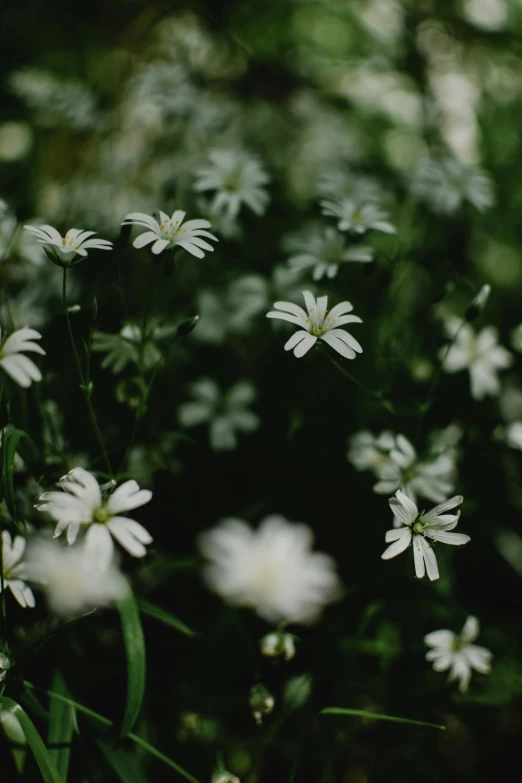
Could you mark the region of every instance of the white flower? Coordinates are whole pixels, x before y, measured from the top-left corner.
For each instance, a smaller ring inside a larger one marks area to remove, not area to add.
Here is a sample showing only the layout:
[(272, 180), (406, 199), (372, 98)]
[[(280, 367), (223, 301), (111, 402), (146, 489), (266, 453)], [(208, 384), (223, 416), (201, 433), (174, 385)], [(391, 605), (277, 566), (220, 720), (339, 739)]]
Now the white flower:
[(313, 269), (313, 280), (319, 280), (325, 275), (330, 279), (335, 277), (341, 264), (348, 262), (361, 262), (365, 263), (373, 261), (373, 249), (369, 247), (358, 246), (350, 247), (346, 245), (344, 236), (331, 226), (325, 227), (321, 226), (310, 232), (309, 236), (303, 237), (297, 254), (290, 257), (288, 261), (290, 267), (299, 270)]
[(414, 175), (412, 183), (412, 190), (413, 194), (430, 205), (434, 212), (441, 214), (453, 214), (466, 200), (480, 212), (485, 211), (495, 204), (495, 198), (492, 182), (482, 169), (476, 167), (466, 166), (455, 160), (450, 159), (440, 162), (426, 160), (421, 163)]
[(59, 485), (63, 491), (52, 491), (43, 493), (39, 499), (42, 503), (35, 507), (39, 510), (49, 513), (57, 522), (54, 537), (58, 536), (67, 528), (67, 542), (73, 544), (82, 525), (86, 527), (85, 548), (93, 563), (104, 571), (109, 567), (113, 554), (112, 535), (129, 554), (135, 557), (143, 557), (146, 553), (145, 545), (152, 543), (152, 538), (142, 525), (120, 514), (139, 507), (149, 502), (153, 496), (151, 490), (140, 489), (134, 480), (125, 481), (109, 495), (102, 494), (102, 489), (93, 475), (83, 468), (77, 467), (60, 479)]
[(396, 234), (396, 229), (388, 220), (388, 214), (375, 204), (371, 203), (361, 204), (350, 199), (342, 199), (340, 200), (325, 200), (321, 202), (322, 212), (325, 215), (332, 216), (339, 219), (338, 226), (339, 230), (344, 231), (351, 231), (355, 233), (362, 234), (371, 229), (390, 234)]
[(27, 558), (29, 568), (37, 575), (51, 610), (57, 614), (65, 616), (76, 615), (96, 607), (109, 605), (122, 596), (127, 587), (127, 581), (112, 562), (106, 569), (93, 562), (92, 556), (87, 547), (80, 545), (69, 547), (45, 538), (35, 538), (29, 544)]
[(293, 635), (283, 631), (273, 631), (263, 637), (260, 641), (260, 648), (261, 654), (267, 657), (278, 657), (282, 656), (286, 660), (291, 660), (295, 655), (295, 643)]
[(225, 213), (228, 219), (234, 220), (237, 216), (243, 203), (257, 215), (262, 215), (265, 211), (270, 197), (262, 187), (269, 182), (269, 178), (257, 158), (239, 150), (213, 150), (208, 154), (212, 164), (199, 169), (196, 173), (198, 177), (194, 187), (196, 191), (201, 192), (212, 190), (216, 191), (211, 207), (212, 211)]
[(500, 393), (500, 384), (497, 374), (498, 370), (508, 368), (512, 363), (513, 358), (511, 353), (498, 344), (498, 332), (493, 326), (485, 327), (480, 333), (476, 334), (470, 324), (462, 321), (458, 318), (448, 318), (444, 324), (447, 335), (451, 340), (457, 335), (445, 359), (447, 349), (445, 345), (440, 351), (439, 356), (444, 362), (443, 369), (450, 374), (465, 369), (469, 369), (470, 377), (471, 394), (474, 399), (481, 400), (487, 395), (496, 396)]
[(477, 618), (469, 615), (460, 634), (456, 634), (447, 629), (431, 632), (424, 637), (425, 644), (432, 648), (426, 653), (426, 660), (433, 662), (433, 669), (438, 672), (450, 670), (448, 681), (458, 680), (461, 693), (465, 693), (468, 689), (473, 669), (484, 674), (489, 673), (492, 653), (484, 647), (473, 644), (479, 633), (479, 622)]
[(386, 464), (390, 461), (390, 453), (396, 444), (395, 435), (389, 431), (382, 432), (379, 436), (375, 436), (370, 432), (365, 430), (357, 433), (349, 440), (349, 449), (347, 455), (348, 461), (352, 463), (357, 470), (362, 471), (370, 469), (377, 472)]
[(110, 241), (98, 238), (92, 238), (96, 232), (92, 231), (85, 231), (73, 228), (69, 229), (63, 238), (56, 229), (49, 225), (43, 225), (38, 227), (25, 224), (24, 229), (29, 232), (37, 238), (38, 243), (46, 247), (50, 247), (56, 259), (62, 262), (72, 262), (77, 254), (83, 258), (88, 255), (87, 251), (91, 249), (102, 250), (111, 250), (113, 246)]
[(305, 291), (303, 295), (308, 313), (294, 303), (280, 301), (274, 303), (274, 307), (281, 312), (272, 311), (268, 313), (267, 317), (288, 321), (301, 327), (300, 331), (293, 334), (284, 346), (285, 351), (292, 350), (297, 358), (303, 357), (319, 339), (323, 340), (344, 357), (350, 359), (354, 359), (357, 353), (362, 353), (362, 347), (352, 335), (338, 327), (350, 323), (363, 323), (359, 317), (346, 314), (351, 312), (353, 308), (350, 302), (344, 301), (333, 307), (327, 316), (327, 296), (317, 297), (317, 303), (311, 292)]
[(215, 381), (209, 378), (203, 378), (192, 384), (191, 390), (195, 401), (187, 402), (180, 406), (179, 413), (179, 421), (183, 426), (190, 427), (209, 422), (210, 444), (214, 450), (227, 450), (234, 449), (237, 444), (236, 432), (252, 432), (258, 429), (260, 422), (259, 417), (247, 408), (256, 398), (256, 390), (252, 383), (246, 380), (240, 381), (230, 388), (226, 393), (221, 390)]
[[(26, 543), (25, 539), (20, 536), (15, 536), (13, 541), (8, 531), (4, 530), (2, 534), (3, 581), (5, 588), (9, 587), (14, 597), (23, 608), (33, 608), (35, 604), (34, 594), (24, 580), (28, 577), (26, 565), (22, 560), (24, 554)], [(0, 580), (0, 593), (2, 588), (2, 580)]]
[(23, 388), (28, 388), (32, 382), (37, 382), (42, 380), (41, 372), (31, 359), (25, 356), (23, 352), (34, 352), (45, 356), (45, 352), (34, 340), (41, 339), (41, 333), (26, 326), (11, 334), (1, 343), (2, 335), (0, 328), (0, 367), (19, 385)]
[(375, 470), (378, 481), (373, 488), (375, 493), (388, 495), (400, 489), (413, 500), (418, 496), (424, 497), (436, 503), (445, 501), (454, 489), (456, 466), (455, 461), (457, 456), (453, 449), (429, 455), (424, 459), (420, 461), (412, 444), (404, 435), (398, 434), (395, 439), (395, 444), (389, 453), (389, 459), (381, 463)]
[(228, 771), (223, 769), (220, 769), (215, 771), (212, 777), (211, 783), (241, 783), (239, 778)]
[(505, 433), (505, 438), (506, 442), (510, 447), (522, 450), (522, 421), (518, 420), (512, 422), (507, 425)]
[(204, 219), (196, 219), (190, 220), (183, 224), (186, 213), (181, 210), (176, 210), (170, 219), (164, 212), (159, 211), (160, 222), (154, 218), (144, 213), (130, 213), (126, 216), (122, 225), (135, 225), (142, 226), (148, 229), (145, 233), (140, 234), (133, 242), (134, 248), (141, 248), (148, 244), (152, 243), (152, 253), (157, 255), (166, 249), (171, 249), (177, 246), (183, 248), (196, 257), (203, 258), (206, 252), (215, 250), (204, 238), (218, 241), (214, 235), (204, 229), (211, 228), (210, 222)]
[(379, 201), (382, 197), (382, 190), (380, 184), (371, 178), (355, 173), (345, 166), (340, 166), (337, 162), (334, 167), (321, 173), (317, 186), (317, 190), (320, 195), (335, 200), (348, 199), (366, 203)]
[(414, 502), (398, 489), (394, 497), (389, 500), (390, 507), (400, 526), (386, 532), (385, 539), (387, 543), (394, 542), (383, 552), (382, 559), (386, 560), (396, 556), (413, 544), (413, 548), (416, 576), (420, 578), (424, 577), (426, 570), (430, 580), (439, 579), (439, 571), (435, 553), (426, 538), (453, 545), (459, 545), (467, 543), (470, 539), (468, 535), (448, 532), (455, 528), (459, 520), (460, 510), (455, 514), (445, 514), (445, 512), (461, 504), (463, 500), (463, 496), (456, 496), (434, 507), (431, 511), (419, 513), (418, 509)]
[(119, 333), (115, 334), (95, 331), (93, 335), (93, 350), (107, 353), (100, 364), (104, 368), (111, 368), (113, 373), (118, 374), (131, 362), (139, 366), (146, 371), (152, 369), (162, 359), (162, 354), (156, 342), (168, 337), (173, 337), (176, 331), (175, 326), (159, 326), (151, 318), (144, 337), (141, 327), (132, 322), (125, 323)]
[(305, 525), (289, 523), (283, 516), (274, 515), (265, 518), (257, 530), (253, 530), (241, 520), (230, 518), (222, 521), (220, 525), (200, 537), (201, 552), (211, 561), (204, 573), (207, 583), (213, 590), (233, 604), (253, 607), (261, 617), (270, 622), (311, 623), (318, 619), (324, 605), (333, 600), (338, 594), (339, 586), (333, 559), (324, 554), (311, 551), (313, 537), (312, 531)]

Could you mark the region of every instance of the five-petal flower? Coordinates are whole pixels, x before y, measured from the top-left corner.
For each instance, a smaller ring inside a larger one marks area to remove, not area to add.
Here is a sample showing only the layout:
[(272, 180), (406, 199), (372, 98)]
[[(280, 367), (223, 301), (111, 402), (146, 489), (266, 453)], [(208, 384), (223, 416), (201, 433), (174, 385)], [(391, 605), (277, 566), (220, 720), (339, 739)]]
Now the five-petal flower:
[(458, 679), (461, 693), (466, 693), (473, 669), (484, 674), (489, 672), (492, 655), (490, 651), (483, 647), (473, 644), (479, 633), (479, 622), (477, 618), (469, 615), (460, 634), (456, 634), (446, 629), (431, 632), (424, 637), (425, 643), (431, 648), (426, 655), (427, 660), (433, 662), (433, 670), (441, 672), (449, 669), (449, 682)]

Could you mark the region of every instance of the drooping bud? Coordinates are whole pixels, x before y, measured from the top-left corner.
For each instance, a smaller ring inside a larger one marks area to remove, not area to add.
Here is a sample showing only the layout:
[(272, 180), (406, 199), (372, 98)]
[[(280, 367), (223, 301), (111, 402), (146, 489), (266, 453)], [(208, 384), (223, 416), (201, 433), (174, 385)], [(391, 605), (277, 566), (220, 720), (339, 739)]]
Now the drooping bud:
[(275, 699), (265, 686), (261, 684), (259, 684), (252, 687), (250, 693), (249, 704), (254, 718), (258, 726), (262, 725), (263, 716), (271, 713), (275, 705)]
[(226, 770), (221, 769), (214, 772), (211, 783), (241, 783), (240, 779), (231, 773)]
[(0, 652), (0, 683), (6, 678), (7, 671), (10, 667), (10, 660), (5, 654)]
[(468, 322), (472, 322), (474, 320), (480, 315), (484, 308), (491, 291), (491, 286), (488, 284), (484, 284), (469, 306), (467, 312), (466, 310), (465, 318)]
[(275, 658), (282, 657), (286, 660), (292, 659), (295, 654), (295, 644), (293, 635), (282, 631), (274, 631), (264, 636), (260, 641), (260, 649), (262, 654), (266, 656)]
[(176, 333), (178, 337), (184, 337), (188, 335), (196, 326), (199, 319), (199, 314), (192, 317), (183, 321), (178, 327)]

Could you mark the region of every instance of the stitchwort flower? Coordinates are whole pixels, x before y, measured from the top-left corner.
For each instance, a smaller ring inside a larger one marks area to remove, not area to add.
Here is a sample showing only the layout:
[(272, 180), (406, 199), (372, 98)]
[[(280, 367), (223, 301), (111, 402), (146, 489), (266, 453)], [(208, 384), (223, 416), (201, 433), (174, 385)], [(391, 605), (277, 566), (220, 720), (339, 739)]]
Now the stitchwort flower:
[(375, 230), (390, 234), (396, 234), (396, 229), (388, 220), (388, 214), (374, 203), (367, 203), (361, 204), (351, 199), (331, 200), (327, 199), (321, 202), (322, 214), (338, 218), (338, 227), (340, 231), (349, 231), (358, 234), (362, 234), (369, 230)]
[(423, 578), (426, 572), (431, 581), (439, 578), (439, 570), (435, 554), (427, 539), (453, 545), (462, 545), (469, 541), (470, 537), (464, 534), (448, 532), (455, 528), (459, 520), (460, 510), (455, 514), (444, 513), (458, 506), (463, 502), (463, 496), (456, 496), (434, 507), (431, 511), (419, 513), (416, 504), (402, 492), (398, 490), (393, 498), (389, 499), (390, 508), (401, 526), (392, 530), (387, 531), (385, 539), (387, 543), (392, 542), (382, 555), (382, 559), (389, 559), (403, 552), (412, 544), (413, 548), (416, 577)]
[(134, 480), (126, 481), (109, 494), (105, 485), (101, 487), (95, 477), (84, 468), (76, 467), (59, 481), (60, 491), (44, 492), (39, 499), (41, 503), (36, 508), (49, 514), (57, 521), (54, 538), (66, 530), (68, 543), (73, 544), (76, 540), (81, 526), (86, 526), (85, 547), (95, 566), (105, 571), (110, 565), (113, 554), (112, 536), (133, 557), (143, 557), (146, 553), (146, 546), (152, 542), (152, 538), (142, 525), (120, 514), (137, 508), (149, 502), (153, 496), (151, 490), (141, 489)]
[(210, 164), (201, 168), (196, 172), (198, 177), (194, 187), (197, 192), (215, 191), (210, 210), (217, 213), (222, 212), (233, 221), (238, 215), (242, 205), (246, 206), (255, 214), (259, 216), (265, 212), (269, 197), (263, 186), (269, 182), (269, 178), (257, 158), (241, 150), (214, 150), (209, 153)]
[(478, 618), (469, 615), (460, 634), (456, 634), (447, 629), (431, 632), (424, 637), (425, 643), (431, 648), (426, 654), (426, 660), (433, 662), (433, 670), (440, 672), (450, 669), (448, 681), (458, 680), (460, 692), (465, 693), (468, 689), (473, 669), (484, 674), (489, 673), (492, 653), (484, 647), (473, 644), (478, 636), (480, 628)]
[(31, 589), (24, 580), (29, 577), (25, 565), (22, 561), (25, 552), (26, 542), (23, 537), (17, 536), (12, 540), (10, 533), (5, 530), (2, 533), (2, 545), (3, 579), (0, 580), (0, 593), (2, 589), (2, 581), (5, 588), (9, 588), (12, 594), (21, 607), (26, 608), (32, 608), (36, 605), (33, 593)]
[(35, 330), (26, 326), (9, 335), (2, 343), (2, 333), (0, 327), (0, 366), (21, 388), (28, 388), (31, 384), (42, 380), (41, 372), (31, 359), (24, 355), (24, 352), (34, 352), (45, 356), (45, 351), (34, 340), (41, 339), (41, 334)]
[(96, 232), (70, 228), (63, 238), (56, 229), (49, 225), (35, 226), (25, 225), (24, 229), (36, 237), (39, 244), (43, 245), (51, 260), (61, 266), (68, 266), (76, 264), (88, 255), (87, 251), (91, 249), (102, 250), (111, 250), (113, 246), (110, 241), (93, 237)]
[(316, 300), (310, 291), (304, 291), (303, 295), (307, 309), (307, 313), (295, 303), (281, 301), (273, 303), (277, 311), (271, 311), (267, 314), (268, 318), (285, 320), (295, 324), (301, 328), (298, 332), (294, 333), (286, 343), (283, 349), (292, 351), (297, 358), (304, 356), (319, 339), (323, 340), (344, 357), (350, 359), (354, 359), (357, 353), (362, 353), (362, 348), (356, 339), (350, 334), (338, 327), (351, 323), (363, 323), (359, 317), (347, 314), (353, 310), (352, 304), (347, 301), (342, 302), (332, 308), (329, 315), (327, 309), (327, 296), (320, 296)]
[(324, 227), (320, 226), (309, 232), (309, 236), (303, 235), (302, 240), (296, 239), (292, 242), (297, 252), (288, 259), (289, 266), (295, 270), (304, 271), (309, 269), (313, 270), (312, 276), (314, 280), (319, 280), (324, 276), (331, 279), (337, 275), (340, 265), (350, 262), (358, 262), (367, 263), (373, 261), (373, 248), (360, 246), (347, 247), (344, 235), (331, 226)]
[(122, 225), (135, 225), (144, 227), (149, 230), (137, 236), (133, 243), (135, 248), (141, 248), (152, 243), (152, 253), (156, 255), (167, 249), (178, 247), (183, 248), (196, 257), (203, 258), (206, 252), (215, 250), (205, 239), (218, 241), (216, 237), (205, 229), (211, 228), (211, 223), (204, 219), (192, 219), (183, 224), (186, 213), (181, 210), (176, 210), (170, 219), (162, 210), (158, 212), (159, 221), (155, 218), (143, 213), (130, 213), (126, 216)]

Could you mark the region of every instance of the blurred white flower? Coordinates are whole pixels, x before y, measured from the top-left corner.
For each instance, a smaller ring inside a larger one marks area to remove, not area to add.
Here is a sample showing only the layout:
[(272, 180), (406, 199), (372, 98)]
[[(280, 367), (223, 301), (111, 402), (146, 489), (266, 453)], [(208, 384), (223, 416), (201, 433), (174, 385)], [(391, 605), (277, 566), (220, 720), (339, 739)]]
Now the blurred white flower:
[(185, 115), (196, 106), (198, 99), (198, 91), (192, 83), (187, 70), (181, 63), (153, 63), (144, 65), (130, 81), (128, 99), (129, 107), (138, 105), (141, 115), (150, 115), (155, 108), (168, 117), (180, 117)]
[(15, 234), (17, 226), (17, 220), (14, 212), (10, 209), (8, 204), (2, 199), (0, 199), (0, 258), (2, 262), (4, 261)]
[(179, 420), (182, 425), (188, 427), (196, 426), (203, 423), (208, 423), (211, 448), (215, 450), (231, 450), (237, 447), (236, 432), (252, 432), (259, 428), (260, 422), (259, 417), (247, 408), (256, 399), (256, 391), (254, 385), (248, 381), (239, 381), (224, 393), (215, 381), (209, 378), (203, 378), (192, 384), (191, 390), (194, 401), (186, 402), (179, 407)]
[(211, 783), (241, 783), (239, 778), (228, 771), (224, 769), (217, 769), (213, 774), (211, 781)]
[(269, 178), (257, 158), (241, 150), (232, 149), (228, 150), (216, 150), (209, 151), (210, 165), (202, 167), (196, 171), (197, 180), (194, 187), (197, 192), (216, 191), (211, 206), (212, 211), (225, 213), (229, 219), (236, 219), (243, 204), (258, 216), (264, 214), (269, 200), (269, 196), (263, 186), (269, 182)]
[(128, 588), (127, 581), (112, 562), (106, 569), (94, 562), (88, 548), (81, 545), (66, 547), (55, 541), (37, 537), (29, 543), (27, 557), (28, 567), (37, 575), (51, 611), (64, 616), (76, 615), (96, 607), (109, 605), (122, 596)]
[(348, 247), (345, 241), (345, 237), (333, 227), (314, 226), (312, 230), (302, 237), (300, 241), (297, 237), (292, 244), (298, 252), (287, 260), (291, 268), (302, 271), (309, 269), (313, 270), (313, 280), (319, 280), (325, 275), (330, 279), (335, 277), (341, 264), (348, 262), (371, 262), (373, 258), (373, 249), (369, 247), (358, 246)]
[(390, 234), (396, 234), (396, 229), (388, 220), (388, 214), (375, 204), (371, 203), (361, 203), (350, 199), (332, 200), (321, 201), (322, 214), (338, 218), (338, 227), (340, 231), (350, 231), (358, 234), (362, 234), (369, 230), (375, 230)]
[(436, 506), (427, 513), (423, 512), (419, 514), (416, 504), (399, 489), (389, 501), (390, 507), (400, 526), (388, 531), (385, 537), (387, 543), (393, 542), (385, 551), (381, 557), (386, 560), (392, 558), (406, 550), (413, 543), (414, 563), (417, 578), (423, 578), (426, 572), (431, 581), (439, 578), (439, 570), (435, 554), (427, 539), (453, 545), (461, 545), (467, 543), (470, 539), (468, 535), (449, 532), (455, 528), (460, 516), (460, 510), (455, 514), (446, 514), (445, 512), (463, 503), (463, 496), (456, 496)]
[(133, 242), (134, 248), (141, 248), (148, 244), (152, 243), (152, 252), (157, 255), (166, 249), (170, 249), (179, 246), (198, 258), (203, 258), (206, 252), (215, 250), (204, 238), (218, 241), (214, 235), (204, 229), (211, 228), (210, 222), (203, 219), (196, 219), (190, 220), (183, 224), (186, 213), (181, 210), (176, 210), (170, 219), (164, 212), (159, 211), (160, 222), (154, 218), (144, 213), (130, 213), (126, 216), (122, 225), (139, 225), (149, 230), (141, 234)]
[(102, 367), (111, 369), (113, 373), (120, 374), (130, 362), (142, 367), (144, 371), (152, 369), (162, 358), (161, 350), (156, 343), (167, 337), (173, 338), (176, 331), (175, 327), (168, 325), (159, 325), (151, 318), (144, 338), (141, 326), (132, 322), (125, 323), (120, 332), (115, 334), (96, 331), (93, 335), (92, 350), (107, 353), (101, 362)]
[(352, 463), (358, 471), (371, 470), (377, 473), (386, 464), (391, 460), (390, 453), (395, 447), (396, 442), (395, 435), (389, 431), (384, 431), (379, 436), (375, 436), (370, 432), (365, 430), (357, 433), (350, 438), (347, 456), (348, 461)]
[(489, 673), (492, 653), (484, 647), (473, 644), (479, 633), (479, 622), (477, 618), (469, 615), (460, 634), (456, 634), (447, 629), (431, 632), (424, 637), (424, 642), (431, 648), (426, 655), (426, 660), (433, 662), (433, 669), (438, 672), (450, 670), (448, 680), (451, 681), (458, 680), (460, 692), (465, 693), (468, 689), (473, 669), (484, 674)]
[(63, 238), (56, 229), (49, 225), (43, 225), (38, 227), (26, 224), (23, 228), (36, 237), (39, 244), (50, 248), (52, 253), (57, 260), (64, 263), (71, 263), (75, 258), (78, 255), (84, 258), (88, 255), (87, 250), (91, 249), (102, 250), (111, 250), (113, 246), (111, 241), (98, 238), (92, 238), (96, 232), (92, 231), (85, 231), (73, 228), (69, 229)]
[(522, 354), (522, 324), (520, 324), (512, 330), (511, 335), (511, 345), (515, 351)]
[(291, 660), (295, 655), (295, 643), (293, 635), (283, 631), (278, 630), (265, 635), (260, 641), (260, 648), (261, 654), (267, 657), (284, 657), (285, 660)]
[(85, 469), (77, 467), (59, 480), (60, 491), (44, 492), (39, 498), (41, 502), (36, 508), (51, 515), (57, 522), (54, 538), (67, 529), (67, 542), (73, 544), (82, 525), (87, 528), (85, 539), (86, 556), (90, 557), (94, 565), (103, 570), (109, 569), (113, 554), (112, 535), (132, 557), (143, 557), (146, 553), (145, 545), (152, 543), (152, 538), (142, 525), (120, 514), (144, 505), (152, 499), (151, 490), (141, 489), (134, 480), (126, 481), (109, 494), (104, 493), (95, 477)]
[(101, 118), (96, 106), (95, 98), (89, 89), (81, 82), (66, 81), (47, 71), (36, 69), (26, 69), (14, 72), (9, 80), (11, 90), (19, 97), (32, 109), (38, 111), (38, 121), (43, 125), (51, 127), (65, 126), (78, 130), (99, 129)]
[(414, 501), (419, 496), (424, 497), (436, 503), (444, 502), (454, 490), (456, 467), (456, 453), (451, 449), (438, 453), (429, 454), (423, 460), (419, 459), (413, 446), (404, 435), (400, 434), (395, 437), (394, 447), (389, 451), (389, 459), (383, 462), (375, 469), (375, 474), (378, 480), (373, 489), (377, 494), (389, 495), (400, 489)]
[(334, 201), (346, 199), (360, 203), (372, 203), (379, 202), (383, 195), (381, 185), (375, 180), (369, 177), (355, 173), (345, 166), (338, 165), (321, 173), (317, 187), (318, 193)]
[(505, 27), (508, 19), (508, 5), (505, 0), (462, 0), (462, 11), (465, 18), (472, 24), (481, 29), (489, 31), (493, 31), (500, 30)]
[(45, 356), (45, 351), (34, 340), (41, 339), (41, 334), (35, 330), (26, 326), (14, 332), (2, 341), (2, 332), (0, 327), (0, 366), (21, 388), (28, 388), (31, 384), (42, 380), (41, 372), (31, 359), (25, 356), (23, 352), (34, 352)]
[(274, 515), (265, 518), (256, 531), (240, 520), (230, 518), (222, 521), (220, 525), (200, 536), (200, 550), (211, 562), (205, 569), (204, 575), (209, 587), (231, 603), (254, 608), (261, 617), (270, 622), (311, 623), (317, 620), (324, 606), (336, 598), (339, 592), (339, 584), (333, 559), (324, 554), (311, 551), (313, 539), (312, 531), (305, 525), (290, 523), (281, 516)]
[(421, 200), (429, 204), (436, 213), (445, 214), (454, 214), (466, 200), (480, 212), (485, 211), (494, 205), (495, 201), (494, 188), (490, 179), (483, 170), (477, 167), (467, 166), (455, 160), (450, 159), (440, 162), (426, 160), (421, 163), (415, 172), (411, 183), (412, 193)]
[(497, 373), (501, 370), (511, 366), (514, 357), (506, 349), (498, 344), (498, 333), (495, 327), (485, 327), (480, 333), (476, 334), (470, 324), (462, 321), (458, 318), (452, 317), (445, 320), (444, 325), (447, 336), (454, 341), (446, 356), (447, 346), (443, 347), (439, 353), (439, 357), (444, 363), (443, 368), (445, 372), (452, 373), (465, 369), (469, 370), (471, 394), (474, 399), (481, 400), (487, 395), (498, 396), (501, 388)]
[(359, 317), (352, 315), (347, 315), (353, 308), (350, 302), (344, 301), (333, 307), (327, 316), (327, 296), (318, 297), (317, 302), (310, 291), (304, 291), (303, 295), (308, 312), (292, 302), (274, 302), (275, 311), (269, 311), (267, 317), (291, 322), (302, 328), (294, 333), (284, 346), (285, 351), (292, 350), (297, 358), (304, 356), (319, 339), (323, 340), (344, 357), (350, 359), (354, 359), (357, 353), (362, 353), (362, 347), (352, 335), (338, 327), (351, 323), (363, 323)]
[(513, 448), (517, 449), (522, 450), (522, 421), (518, 420), (519, 421), (514, 421), (508, 424), (505, 431), (505, 439), (507, 444)]
[[(2, 530), (2, 537), (3, 582), (5, 588), (9, 587), (13, 596), (20, 605), (24, 608), (33, 608), (35, 604), (34, 594), (24, 580), (28, 578), (27, 566), (23, 560), (26, 544), (25, 538), (16, 535), (13, 541), (10, 534), (7, 530)], [(0, 593), (2, 589), (2, 580), (0, 580)]]

